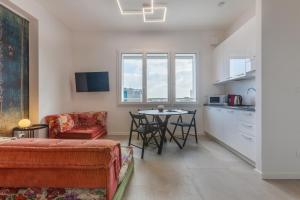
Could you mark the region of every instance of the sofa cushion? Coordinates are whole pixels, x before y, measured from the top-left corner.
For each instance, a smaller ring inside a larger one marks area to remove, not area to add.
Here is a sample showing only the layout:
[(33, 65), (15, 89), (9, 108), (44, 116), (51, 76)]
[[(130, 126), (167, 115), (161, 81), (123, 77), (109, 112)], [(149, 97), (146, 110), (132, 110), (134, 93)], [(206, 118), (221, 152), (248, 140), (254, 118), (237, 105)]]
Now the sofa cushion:
[(78, 118), (80, 126), (85, 126), (87, 127), (96, 125), (96, 119), (93, 118), (93, 113), (89, 112), (85, 112), (83, 113), (78, 113)]
[(0, 144), (0, 187), (9, 187), (18, 188), (22, 187), (55, 188), (105, 188), (108, 200), (112, 199), (117, 187), (121, 163), (121, 157), (120, 142), (109, 140), (70, 140), (48, 139), (19, 139)]
[(60, 138), (69, 139), (87, 139), (98, 138), (106, 134), (106, 129), (102, 128), (104, 127), (97, 126), (83, 127), (79, 127), (77, 126), (70, 130), (65, 132), (60, 133), (59, 136)]
[(105, 140), (71, 140), (49, 139), (21, 139), (13, 140), (0, 144), (0, 168), (10, 167), (15, 168), (30, 168), (34, 167), (45, 168), (75, 168), (88, 169), (108, 167), (110, 163), (115, 157), (115, 155), (111, 153), (114, 147), (119, 145), (119, 141)]
[(57, 119), (58, 124), (59, 126), (60, 132), (65, 132), (71, 130), (74, 126), (74, 121), (70, 115), (68, 114), (61, 114)]

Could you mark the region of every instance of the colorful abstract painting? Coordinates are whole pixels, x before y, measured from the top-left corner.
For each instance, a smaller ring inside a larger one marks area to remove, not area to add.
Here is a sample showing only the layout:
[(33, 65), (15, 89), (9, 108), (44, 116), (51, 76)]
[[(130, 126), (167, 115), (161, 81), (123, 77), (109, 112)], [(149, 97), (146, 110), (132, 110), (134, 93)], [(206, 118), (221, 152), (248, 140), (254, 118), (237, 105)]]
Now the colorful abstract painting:
[(29, 117), (29, 22), (25, 19), (19, 16), (8, 9), (0, 5), (0, 135), (10, 136), (12, 128), (15, 127), (20, 119)]

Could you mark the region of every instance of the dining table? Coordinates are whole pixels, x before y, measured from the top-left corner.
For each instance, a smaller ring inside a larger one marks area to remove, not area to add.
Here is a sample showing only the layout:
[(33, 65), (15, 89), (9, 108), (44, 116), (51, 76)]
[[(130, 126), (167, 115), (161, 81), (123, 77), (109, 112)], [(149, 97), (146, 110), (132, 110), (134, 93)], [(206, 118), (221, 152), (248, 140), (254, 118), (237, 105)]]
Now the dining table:
[(152, 109), (154, 110), (141, 110), (140, 109), (139, 114), (149, 115), (147, 116), (153, 116), (155, 120), (158, 124), (161, 134), (160, 143), (158, 149), (158, 154), (161, 154), (163, 149), (164, 143), (164, 142), (166, 139), (166, 133), (169, 133), (170, 137), (173, 139), (180, 149), (182, 149), (182, 145), (180, 144), (176, 138), (168, 128), (168, 125), (170, 117), (175, 116), (183, 115), (188, 114), (188, 112), (183, 110), (164, 110), (162, 111), (156, 110)]

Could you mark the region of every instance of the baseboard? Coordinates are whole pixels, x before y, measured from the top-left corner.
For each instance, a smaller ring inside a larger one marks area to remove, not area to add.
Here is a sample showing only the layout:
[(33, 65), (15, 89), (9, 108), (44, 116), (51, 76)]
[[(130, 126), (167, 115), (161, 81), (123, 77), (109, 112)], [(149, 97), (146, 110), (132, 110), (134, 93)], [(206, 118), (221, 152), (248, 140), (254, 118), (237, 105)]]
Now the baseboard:
[(263, 172), (262, 174), (262, 178), (266, 180), (278, 179), (285, 180), (296, 180), (300, 179), (300, 172)]
[(262, 176), (262, 172), (256, 168), (254, 170)]
[[(206, 132), (205, 133), (206, 135), (217, 143), (224, 147), (225, 148), (229, 151), (233, 153), (233, 154), (237, 156), (246, 162), (250, 165), (254, 167), (256, 167), (256, 166), (255, 162), (249, 159), (239, 152), (226, 144), (210, 134)], [(257, 170), (256, 170), (257, 172), (259, 171)]]

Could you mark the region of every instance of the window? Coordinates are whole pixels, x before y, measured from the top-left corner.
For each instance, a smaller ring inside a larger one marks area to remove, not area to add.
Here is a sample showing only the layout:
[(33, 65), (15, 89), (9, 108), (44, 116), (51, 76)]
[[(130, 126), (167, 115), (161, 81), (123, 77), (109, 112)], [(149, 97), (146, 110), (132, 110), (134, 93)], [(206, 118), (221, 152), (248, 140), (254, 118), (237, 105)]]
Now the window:
[(175, 74), (176, 102), (196, 102), (196, 55), (194, 54), (176, 54), (175, 59)]
[(142, 102), (143, 100), (143, 54), (123, 54), (122, 57), (122, 102)]
[(147, 62), (147, 102), (168, 102), (168, 54), (147, 54), (147, 58), (146, 56)]
[(173, 54), (174, 56), (170, 56), (172, 54), (166, 53), (122, 53), (121, 55), (119, 75), (120, 79), (120, 99), (121, 103), (146, 104), (163, 104), (186, 103), (196, 103), (196, 54), (184, 53)]

